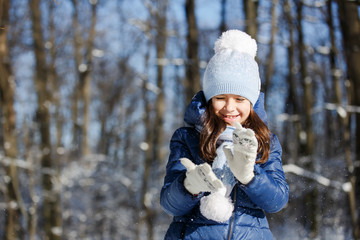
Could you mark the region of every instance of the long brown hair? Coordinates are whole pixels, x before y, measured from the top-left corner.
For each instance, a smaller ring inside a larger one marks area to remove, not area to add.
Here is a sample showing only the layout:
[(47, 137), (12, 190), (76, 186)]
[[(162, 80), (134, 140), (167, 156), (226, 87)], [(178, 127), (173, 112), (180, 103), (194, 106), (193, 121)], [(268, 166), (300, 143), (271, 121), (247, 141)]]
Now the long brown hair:
[[(200, 141), (199, 145), (200, 157), (206, 161), (210, 163), (214, 160), (217, 155), (216, 152), (216, 142), (221, 133), (225, 130), (227, 125), (226, 122), (217, 116), (214, 111), (211, 100), (210, 99), (205, 108), (205, 112), (203, 116), (203, 127), (200, 133)], [(255, 112), (252, 106), (251, 107), (250, 114), (243, 124), (242, 123), (243, 127), (252, 129), (255, 133), (258, 143), (258, 153), (262, 157), (255, 163), (265, 163), (268, 159), (270, 151), (270, 132), (267, 126)]]

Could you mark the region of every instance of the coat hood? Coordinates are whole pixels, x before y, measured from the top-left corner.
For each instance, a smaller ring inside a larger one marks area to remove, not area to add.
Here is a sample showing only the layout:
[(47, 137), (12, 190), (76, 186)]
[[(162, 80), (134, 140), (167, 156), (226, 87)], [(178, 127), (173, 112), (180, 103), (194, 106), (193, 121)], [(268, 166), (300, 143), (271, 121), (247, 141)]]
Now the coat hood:
[[(185, 126), (191, 127), (202, 126), (202, 120), (201, 118), (205, 111), (206, 101), (203, 91), (199, 91), (192, 99), (189, 105), (187, 106), (184, 117)], [(261, 92), (257, 101), (256, 102), (254, 106), (254, 110), (261, 119), (267, 126), (267, 116), (264, 107), (264, 93)]]

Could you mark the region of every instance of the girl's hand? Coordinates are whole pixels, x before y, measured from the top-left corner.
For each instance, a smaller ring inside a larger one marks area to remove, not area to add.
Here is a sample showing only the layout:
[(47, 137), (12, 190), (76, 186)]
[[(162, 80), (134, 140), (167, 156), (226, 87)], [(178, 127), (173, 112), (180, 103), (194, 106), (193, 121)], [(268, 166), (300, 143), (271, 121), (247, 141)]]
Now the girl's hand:
[(233, 154), (230, 146), (224, 146), (223, 149), (227, 158), (229, 166), (235, 177), (243, 184), (247, 184), (251, 181), (254, 176), (254, 167), (256, 159), (257, 153), (258, 143), (253, 130), (247, 128), (243, 128), (240, 123), (236, 122), (236, 128), (233, 133)]
[(226, 192), (226, 189), (222, 182), (217, 178), (215, 174), (212, 170), (209, 164), (206, 163), (198, 165), (195, 164), (190, 160), (186, 158), (181, 158), (180, 161), (187, 169), (186, 176), (184, 183), (185, 188), (193, 195), (199, 194), (201, 192), (215, 192), (222, 191)]

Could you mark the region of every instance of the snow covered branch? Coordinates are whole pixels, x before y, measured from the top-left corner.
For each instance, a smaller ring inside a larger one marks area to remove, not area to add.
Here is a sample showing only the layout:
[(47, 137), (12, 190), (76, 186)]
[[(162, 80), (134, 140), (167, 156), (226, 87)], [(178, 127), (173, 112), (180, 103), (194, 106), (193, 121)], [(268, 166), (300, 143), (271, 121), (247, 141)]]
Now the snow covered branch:
[[(312, 109), (312, 114), (318, 113), (324, 110), (335, 111), (339, 114), (340, 117), (344, 118), (346, 117), (348, 113), (360, 113), (360, 106), (350, 105), (344, 105), (333, 103), (326, 103), (322, 106), (316, 107)], [(298, 114), (293, 114), (293, 115), (285, 113), (284, 113), (277, 115), (277, 120), (280, 121), (285, 121), (292, 122), (299, 121), (300, 119), (300, 115)]]
[(329, 179), (319, 174), (309, 171), (298, 166), (293, 164), (288, 164), (283, 166), (284, 172), (287, 173), (291, 173), (311, 179), (317, 182), (322, 185), (332, 187), (343, 191), (347, 193), (350, 192), (351, 188), (351, 184), (350, 182), (342, 183), (338, 181), (332, 180)]
[(20, 159), (5, 157), (7, 156), (0, 155), (0, 163), (4, 165), (5, 166), (10, 166), (12, 163), (16, 165), (18, 168), (29, 169), (31, 166), (29, 162)]

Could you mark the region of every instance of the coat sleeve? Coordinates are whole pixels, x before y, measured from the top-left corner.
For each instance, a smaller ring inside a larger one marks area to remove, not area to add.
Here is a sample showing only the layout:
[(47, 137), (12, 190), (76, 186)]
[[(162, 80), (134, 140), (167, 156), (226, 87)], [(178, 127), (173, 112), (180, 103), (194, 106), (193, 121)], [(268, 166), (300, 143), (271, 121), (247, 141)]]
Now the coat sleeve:
[(240, 184), (240, 187), (256, 205), (268, 213), (272, 213), (280, 211), (285, 205), (288, 201), (289, 195), (289, 187), (285, 179), (285, 175), (282, 166), (281, 158), (282, 154), (282, 150), (279, 142), (276, 136), (273, 134), (273, 142), (271, 151), (267, 162), (261, 165), (256, 164), (254, 170), (255, 176), (249, 184), (245, 185)]
[(182, 129), (178, 129), (174, 134), (170, 142), (170, 154), (168, 162), (166, 168), (166, 174), (164, 180), (164, 184), (161, 190), (160, 199), (160, 203), (163, 209), (169, 214), (175, 216), (179, 216), (184, 215), (190, 212), (199, 202), (202, 195), (200, 194), (196, 197), (187, 192), (183, 184), (184, 179), (185, 177), (186, 169), (181, 163), (179, 159), (183, 157), (193, 160), (189, 149), (186, 143), (183, 135), (185, 131), (182, 131)]

